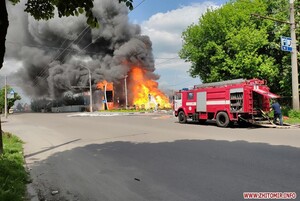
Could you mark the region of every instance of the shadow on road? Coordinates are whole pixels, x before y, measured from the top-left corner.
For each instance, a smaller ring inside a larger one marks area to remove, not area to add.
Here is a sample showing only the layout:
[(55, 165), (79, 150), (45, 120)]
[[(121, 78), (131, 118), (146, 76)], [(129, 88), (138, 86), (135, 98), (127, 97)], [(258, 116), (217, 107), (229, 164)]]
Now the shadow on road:
[[(241, 129), (239, 128), (246, 129), (254, 129), (263, 128), (263, 127), (256, 125), (248, 123), (245, 122), (244, 124), (240, 124), (236, 123), (225, 128), (223, 129)], [(215, 121), (213, 120), (207, 120), (206, 122), (200, 123), (197, 121), (189, 121), (185, 124), (191, 125), (204, 126), (213, 126), (217, 127), (217, 125)], [(173, 122), (176, 123), (181, 124), (177, 121)]]
[(68, 144), (76, 142), (82, 139), (77, 139), (64, 143), (54, 146), (52, 146), (46, 149), (36, 152), (26, 155), (25, 154), (25, 158), (35, 156), (35, 155), (49, 151), (59, 147), (61, 147)]
[[(263, 143), (250, 143), (243, 141), (230, 142), (226, 141), (204, 140), (181, 140), (173, 142), (151, 143), (112, 142), (103, 144), (93, 144), (58, 153), (39, 163), (32, 169), (33, 183), (40, 193), (40, 197), (49, 200), (101, 200), (110, 201), (114, 200), (127, 201), (196, 201), (203, 200), (208, 201), (243, 200), (243, 192), (296, 192), (300, 196), (300, 149), (287, 146), (275, 146)], [(59, 194), (51, 195), (52, 190), (58, 190)]]

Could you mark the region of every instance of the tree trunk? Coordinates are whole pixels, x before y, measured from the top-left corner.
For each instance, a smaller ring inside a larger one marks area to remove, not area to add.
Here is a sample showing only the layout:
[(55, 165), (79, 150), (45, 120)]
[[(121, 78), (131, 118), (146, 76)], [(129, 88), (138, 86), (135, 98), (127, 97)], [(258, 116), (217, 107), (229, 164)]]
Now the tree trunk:
[(5, 43), (7, 31), (9, 23), (8, 20), (8, 15), (6, 7), (6, 0), (0, 0), (0, 69), (2, 68), (4, 59), (5, 51)]
[(0, 117), (0, 157), (3, 153), (3, 138), (2, 134), (3, 134), (2, 130), (1, 121), (1, 114)]
[[(7, 31), (9, 23), (8, 20), (8, 16), (6, 6), (6, 0), (0, 0), (0, 69), (2, 68), (4, 59), (5, 51), (5, 43)], [(1, 116), (0, 118), (0, 155), (4, 154), (3, 153), (3, 144), (2, 131), (1, 120)]]

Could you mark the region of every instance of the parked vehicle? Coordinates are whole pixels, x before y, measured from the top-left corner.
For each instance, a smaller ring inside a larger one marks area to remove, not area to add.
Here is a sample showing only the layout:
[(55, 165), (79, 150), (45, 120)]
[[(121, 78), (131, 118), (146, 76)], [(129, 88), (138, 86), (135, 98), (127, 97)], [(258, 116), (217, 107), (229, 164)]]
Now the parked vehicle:
[(14, 109), (12, 108), (9, 109), (9, 114), (13, 114), (14, 113)]

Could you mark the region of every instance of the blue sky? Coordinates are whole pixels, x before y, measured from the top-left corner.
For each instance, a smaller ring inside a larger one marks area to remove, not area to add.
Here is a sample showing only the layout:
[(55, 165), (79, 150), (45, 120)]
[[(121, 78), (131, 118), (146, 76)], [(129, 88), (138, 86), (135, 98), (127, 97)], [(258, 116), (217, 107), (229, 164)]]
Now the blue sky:
[(149, 36), (152, 42), (153, 51), (156, 67), (156, 73), (160, 75), (160, 79), (158, 81), (161, 89), (168, 89), (177, 90), (186, 87), (190, 87), (201, 82), (199, 78), (191, 78), (187, 72), (191, 64), (185, 62), (178, 57), (178, 52), (182, 46), (181, 34), (187, 27), (193, 23), (197, 23), (202, 14), (206, 12), (207, 8), (216, 8), (227, 2), (227, 0), (207, 0), (209, 1), (199, 0), (135, 0), (133, 5), (137, 6), (133, 11), (129, 13), (129, 17), (130, 21), (140, 25), (142, 29), (142, 34)]
[[(130, 18), (139, 22), (141, 22), (148, 19), (153, 15), (160, 12), (164, 13), (168, 11), (177, 9), (182, 6), (186, 6), (195, 3), (199, 3), (206, 2), (208, 1), (198, 0), (199, 1), (193, 0), (134, 0), (134, 7), (136, 7), (129, 15)], [(222, 4), (227, 1), (225, 0), (213, 0), (211, 1), (217, 4)]]

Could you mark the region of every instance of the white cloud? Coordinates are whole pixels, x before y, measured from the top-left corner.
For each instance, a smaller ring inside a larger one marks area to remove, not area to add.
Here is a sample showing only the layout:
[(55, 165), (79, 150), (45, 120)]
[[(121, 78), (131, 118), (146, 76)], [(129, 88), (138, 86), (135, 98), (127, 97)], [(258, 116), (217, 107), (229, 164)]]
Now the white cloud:
[(165, 52), (177, 53), (181, 48), (182, 43), (181, 36), (182, 32), (190, 25), (194, 23), (197, 23), (202, 14), (204, 14), (208, 8), (216, 8), (217, 6), (212, 2), (205, 2), (200, 4), (199, 3), (186, 6), (178, 8), (179, 9), (169, 11), (165, 13), (158, 13), (150, 17), (149, 20), (145, 21), (141, 24), (143, 34), (150, 36), (153, 43), (153, 46), (155, 57), (162, 55), (160, 54), (165, 54)]
[(206, 12), (209, 7), (214, 9), (218, 7), (215, 3), (211, 2), (205, 2), (203, 3), (192, 4), (188, 6), (182, 6), (178, 9), (169, 11), (165, 13), (158, 13), (150, 17), (149, 20), (145, 21), (141, 24), (142, 29), (142, 33), (149, 36), (153, 44), (153, 50), (156, 66), (157, 71), (161, 76), (159, 83), (165, 87), (168, 85), (173, 87), (180, 88), (187, 85), (183, 84), (194, 84), (199, 83), (199, 79), (194, 79), (190, 77), (187, 72), (190, 67), (190, 63), (187, 63), (180, 59), (178, 59), (178, 53), (182, 46), (182, 42), (181, 35), (184, 30), (190, 25), (198, 22), (199, 18)]

